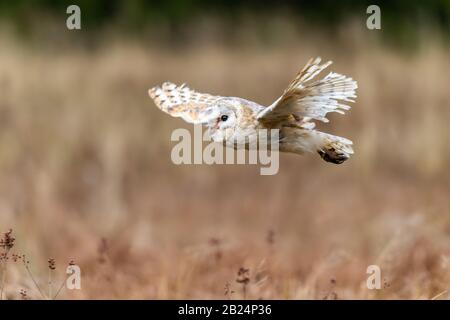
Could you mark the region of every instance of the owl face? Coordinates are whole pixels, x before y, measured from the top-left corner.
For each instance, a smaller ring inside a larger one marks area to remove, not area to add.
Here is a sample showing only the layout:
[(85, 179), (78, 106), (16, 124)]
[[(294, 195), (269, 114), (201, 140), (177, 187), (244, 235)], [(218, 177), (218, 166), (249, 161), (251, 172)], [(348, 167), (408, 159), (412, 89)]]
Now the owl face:
[(235, 107), (225, 103), (220, 103), (216, 106), (214, 114), (208, 122), (209, 133), (213, 141), (218, 142), (223, 142), (232, 139), (235, 133), (238, 121)]

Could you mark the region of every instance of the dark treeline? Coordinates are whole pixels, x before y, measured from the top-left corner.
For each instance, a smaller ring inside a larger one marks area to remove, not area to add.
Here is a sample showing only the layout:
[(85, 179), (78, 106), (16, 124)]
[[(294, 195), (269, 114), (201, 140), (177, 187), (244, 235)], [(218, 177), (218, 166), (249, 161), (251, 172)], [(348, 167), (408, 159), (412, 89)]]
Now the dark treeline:
[(82, 11), (83, 25), (88, 30), (98, 30), (105, 26), (113, 26), (124, 31), (131, 31), (135, 34), (159, 24), (163, 23), (176, 32), (202, 15), (208, 15), (232, 23), (238, 20), (244, 13), (246, 17), (268, 16), (267, 14), (280, 12), (299, 17), (299, 21), (310, 22), (330, 30), (350, 17), (360, 17), (365, 20), (367, 5), (376, 4), (380, 6), (382, 15), (383, 27), (389, 27), (389, 36), (400, 37), (416, 32), (419, 26), (430, 25), (434, 28), (442, 30), (448, 37), (450, 33), (450, 0), (402, 0), (383, 1), (363, 0), (345, 0), (337, 1), (329, 0), (319, 1), (301, 0), (281, 1), (271, 0), (249, 1), (227, 0), (181, 0), (159, 1), (128, 0), (0, 0), (0, 20), (8, 21), (26, 33), (33, 32), (37, 20), (51, 18), (60, 19), (64, 17), (67, 6), (74, 4), (79, 5)]

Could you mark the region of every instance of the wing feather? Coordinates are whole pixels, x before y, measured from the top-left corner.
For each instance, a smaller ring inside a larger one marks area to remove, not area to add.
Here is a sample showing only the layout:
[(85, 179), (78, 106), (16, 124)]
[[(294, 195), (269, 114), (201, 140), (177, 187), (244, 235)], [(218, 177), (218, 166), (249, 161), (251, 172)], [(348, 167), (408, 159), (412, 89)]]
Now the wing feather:
[(350, 109), (350, 106), (342, 102), (353, 102), (356, 97), (357, 82), (351, 78), (346, 76), (331, 72), (325, 78), (311, 82), (319, 73), (333, 63), (329, 61), (320, 65), (321, 58), (317, 58), (309, 61), (306, 66), (302, 69), (284, 92), (282, 96), (258, 115), (258, 119), (267, 120), (284, 116), (282, 115), (292, 114), (298, 119), (313, 119), (328, 122), (326, 114), (330, 112), (337, 112), (343, 114), (345, 111)]
[(159, 86), (153, 87), (148, 92), (149, 96), (151, 97), (158, 108), (174, 117), (180, 117), (187, 122), (194, 123), (203, 123), (210, 118), (216, 108), (215, 103), (223, 97), (197, 92), (191, 89), (184, 84), (178, 86), (174, 83), (166, 82)]

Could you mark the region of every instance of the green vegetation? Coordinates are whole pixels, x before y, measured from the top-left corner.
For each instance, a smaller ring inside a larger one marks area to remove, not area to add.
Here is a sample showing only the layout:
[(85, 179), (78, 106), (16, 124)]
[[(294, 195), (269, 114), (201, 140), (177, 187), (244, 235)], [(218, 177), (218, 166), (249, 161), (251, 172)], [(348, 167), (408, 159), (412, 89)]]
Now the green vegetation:
[(286, 12), (297, 16), (309, 23), (316, 23), (327, 28), (334, 28), (348, 18), (354, 16), (365, 18), (367, 5), (376, 4), (381, 7), (383, 23), (388, 26), (391, 32), (387, 33), (396, 37), (408, 37), (417, 30), (417, 26), (424, 24), (432, 24), (439, 29), (450, 32), (450, 0), (442, 0), (422, 1), (418, 0), (404, 1), (400, 0), (388, 1), (351, 0), (333, 1), (329, 0), (321, 1), (309, 1), (303, 0), (282, 2), (273, 0), (255, 1), (221, 0), (217, 1), (195, 0), (148, 1), (140, 0), (99, 0), (95, 1), (85, 0), (39, 0), (26, 0), (6, 1), (2, 0), (0, 4), (0, 16), (4, 19), (12, 21), (17, 27), (28, 32), (34, 29), (29, 27), (32, 20), (42, 18), (42, 14), (59, 19), (69, 4), (76, 4), (81, 7), (83, 14), (83, 22), (87, 29), (114, 25), (126, 31), (136, 32), (163, 23), (168, 24), (172, 30), (179, 31), (186, 24), (194, 22), (199, 16), (210, 15), (223, 20), (233, 21), (243, 14), (255, 16), (280, 12)]

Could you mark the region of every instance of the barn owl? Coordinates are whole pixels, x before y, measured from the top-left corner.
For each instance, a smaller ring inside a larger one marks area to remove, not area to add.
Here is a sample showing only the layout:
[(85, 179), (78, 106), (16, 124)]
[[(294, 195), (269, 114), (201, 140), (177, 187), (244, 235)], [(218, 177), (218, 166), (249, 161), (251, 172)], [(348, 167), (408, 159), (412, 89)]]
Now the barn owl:
[(318, 74), (330, 65), (331, 61), (321, 64), (321, 57), (309, 61), (285, 90), (281, 96), (268, 106), (263, 106), (257, 103), (242, 98), (218, 96), (196, 92), (184, 85), (178, 86), (169, 82), (149, 89), (148, 93), (158, 108), (174, 117), (179, 117), (190, 123), (207, 125), (212, 140), (236, 147), (236, 142), (254, 139), (257, 129), (279, 129), (279, 151), (300, 154), (307, 152), (317, 152), (323, 160), (337, 164), (343, 163), (353, 153), (352, 142), (345, 138), (325, 133), (315, 130), (315, 120), (325, 122), (329, 121), (325, 116), (330, 112), (337, 112), (342, 114), (351, 108), (345, 102), (353, 102), (356, 97), (357, 82), (349, 77), (331, 72), (326, 76), (318, 80), (314, 79)]

